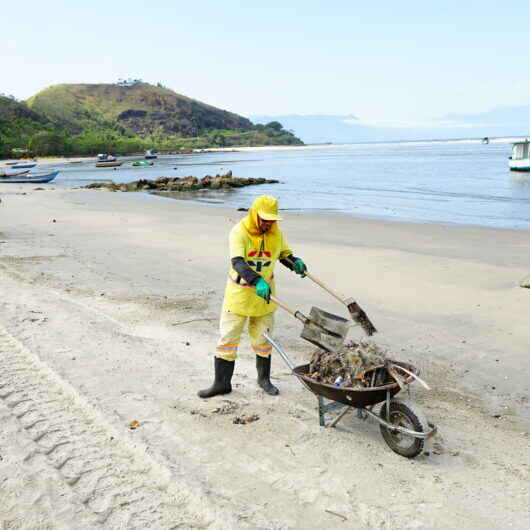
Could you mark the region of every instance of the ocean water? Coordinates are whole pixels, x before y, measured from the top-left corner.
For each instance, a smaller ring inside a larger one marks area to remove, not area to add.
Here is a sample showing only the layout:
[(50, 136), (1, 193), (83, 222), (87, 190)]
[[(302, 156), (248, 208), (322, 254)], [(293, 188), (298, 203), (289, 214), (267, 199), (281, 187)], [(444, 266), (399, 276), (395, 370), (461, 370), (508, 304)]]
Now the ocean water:
[(62, 185), (77, 186), (100, 180), (126, 181), (163, 176), (212, 175), (231, 170), (235, 176), (272, 178), (280, 180), (281, 184), (253, 186), (226, 192), (209, 191), (185, 196), (185, 199), (238, 208), (249, 206), (256, 195), (267, 193), (280, 197), (281, 208), (310, 212), (339, 212), (357, 217), (425, 223), (472, 225), (530, 230), (530, 174), (509, 172), (507, 159), (511, 152), (511, 142), (498, 140), (486, 145), (474, 140), (459, 140), (345, 145), (316, 147), (308, 150), (205, 153), (179, 156), (160, 156), (154, 167), (134, 168), (127, 162), (116, 170), (109, 168), (95, 168), (93, 163), (71, 164), (57, 167), (62, 171), (55, 182)]

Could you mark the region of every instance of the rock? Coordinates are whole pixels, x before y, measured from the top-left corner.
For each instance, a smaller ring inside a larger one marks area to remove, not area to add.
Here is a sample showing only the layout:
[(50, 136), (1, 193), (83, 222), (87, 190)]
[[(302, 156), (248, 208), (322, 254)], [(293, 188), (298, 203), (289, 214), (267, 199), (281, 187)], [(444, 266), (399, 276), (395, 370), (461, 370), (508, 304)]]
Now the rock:
[(202, 188), (206, 188), (210, 187), (212, 179), (211, 176), (207, 175), (200, 180), (200, 184)]
[(252, 414), (254, 415), (239, 416), (235, 417), (233, 421), (234, 424), (240, 424), (245, 425), (253, 422), (259, 420), (259, 416), (256, 414)]
[(278, 183), (279, 181), (270, 179), (260, 178), (249, 178), (233, 177), (232, 172), (228, 171), (225, 175), (217, 175), (214, 177), (207, 175), (201, 179), (190, 175), (182, 178), (176, 177), (160, 177), (154, 180), (142, 179), (126, 183), (117, 184), (113, 182), (108, 183), (96, 182), (83, 186), (87, 189), (98, 189), (102, 188), (112, 191), (120, 191), (125, 192), (157, 190), (164, 191), (189, 191), (203, 189), (223, 189), (238, 188), (250, 185), (269, 183)]
[(166, 187), (168, 191), (180, 191), (180, 185), (177, 183), (179, 182), (171, 181), (173, 182), (169, 182)]

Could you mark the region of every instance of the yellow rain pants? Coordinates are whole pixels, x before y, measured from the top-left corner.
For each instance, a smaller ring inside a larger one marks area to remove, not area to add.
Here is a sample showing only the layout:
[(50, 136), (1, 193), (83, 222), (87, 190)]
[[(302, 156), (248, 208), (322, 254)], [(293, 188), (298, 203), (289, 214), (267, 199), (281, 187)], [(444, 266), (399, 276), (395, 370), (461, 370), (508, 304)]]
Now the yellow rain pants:
[(252, 348), (257, 356), (268, 358), (272, 351), (272, 346), (262, 335), (263, 331), (272, 332), (273, 326), (273, 313), (269, 313), (265, 315), (256, 317), (248, 317), (244, 315), (240, 315), (227, 311), (222, 311), (220, 321), (220, 338), (217, 345), (216, 352), (216, 356), (227, 361), (235, 361), (240, 340), (243, 330), (248, 319), (248, 329)]

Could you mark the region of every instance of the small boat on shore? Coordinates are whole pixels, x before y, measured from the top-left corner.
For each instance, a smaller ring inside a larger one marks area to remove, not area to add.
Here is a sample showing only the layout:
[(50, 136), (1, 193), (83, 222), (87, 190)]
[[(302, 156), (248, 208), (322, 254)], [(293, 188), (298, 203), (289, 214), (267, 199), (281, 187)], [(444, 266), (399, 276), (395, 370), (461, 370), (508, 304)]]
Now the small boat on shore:
[(154, 154), (152, 150), (147, 150), (144, 156), (144, 158), (148, 160), (149, 159), (157, 159), (157, 154)]
[(3, 178), (10, 177), (14, 177), (26, 174), (30, 172), (30, 170), (8, 171), (4, 169), (0, 169), (0, 179)]
[(512, 148), (512, 156), (509, 157), (509, 166), (510, 170), (515, 171), (530, 171), (530, 142), (527, 138), (523, 141), (513, 143)]
[(30, 169), (36, 166), (37, 164), (33, 162), (31, 163), (25, 163), (21, 162), (23, 163), (18, 163), (10, 166), (14, 169)]
[(121, 161), (101, 161), (103, 162), (98, 162), (94, 165), (97, 167), (115, 167), (120, 166), (124, 163)]
[(45, 183), (50, 182), (56, 178), (59, 173), (58, 171), (53, 172), (45, 175), (27, 175), (28, 171), (21, 174), (5, 176), (6, 177), (0, 177), (0, 184), (7, 183)]
[(103, 153), (97, 155), (97, 160), (100, 162), (114, 162), (117, 160), (116, 157), (115, 157), (110, 154), (103, 154)]

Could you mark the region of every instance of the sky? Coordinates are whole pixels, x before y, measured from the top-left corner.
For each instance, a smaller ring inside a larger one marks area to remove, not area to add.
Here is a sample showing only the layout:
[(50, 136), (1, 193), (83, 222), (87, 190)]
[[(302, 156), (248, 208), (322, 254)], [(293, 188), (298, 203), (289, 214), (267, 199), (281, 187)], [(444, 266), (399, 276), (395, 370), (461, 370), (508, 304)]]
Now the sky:
[(160, 82), (177, 92), (221, 108), (246, 116), (261, 114), (353, 114), (367, 124), (413, 126), (450, 114), (469, 114), (485, 112), (498, 107), (530, 105), (530, 77), (527, 28), (530, 17), (528, 1), (395, 1), (364, 2), (336, 0), (329, 2), (306, 0), (254, 2), (229, 0), (196, 2), (127, 0), (93, 0), (77, 7), (74, 2), (51, 0), (29, 0), (3, 9), (0, 92), (24, 99), (46, 87), (57, 83), (112, 83), (121, 78), (139, 78), (152, 83)]

